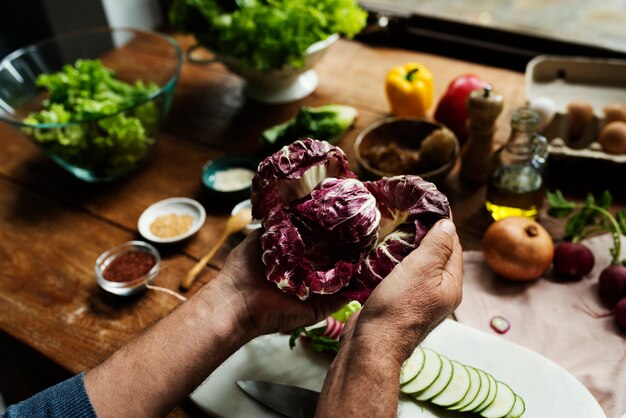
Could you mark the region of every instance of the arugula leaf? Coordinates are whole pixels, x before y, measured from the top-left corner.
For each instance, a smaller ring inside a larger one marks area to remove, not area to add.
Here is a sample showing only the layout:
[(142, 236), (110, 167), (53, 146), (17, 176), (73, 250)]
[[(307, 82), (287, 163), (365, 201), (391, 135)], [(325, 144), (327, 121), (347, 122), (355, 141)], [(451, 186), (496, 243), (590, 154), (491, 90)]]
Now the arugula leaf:
[(555, 190), (557, 191), (553, 193), (547, 190), (547, 198), (550, 208), (549, 206), (548, 214), (553, 217), (559, 218), (563, 218), (571, 214), (576, 207), (575, 203), (565, 199), (560, 190)]
[(605, 190), (598, 201), (597, 205), (600, 207), (608, 210), (611, 206), (612, 204), (612, 197), (609, 191)]
[(622, 210), (621, 210), (616, 213), (616, 219), (618, 223), (620, 228), (621, 234), (626, 235), (626, 212)]
[[(626, 214), (621, 211), (614, 217), (609, 210), (612, 203), (612, 198), (609, 192), (606, 190), (597, 202), (591, 193), (588, 194), (584, 204), (577, 204), (574, 202), (567, 201), (559, 190), (553, 193), (548, 191), (547, 196), (550, 207), (547, 213), (554, 217), (564, 217), (571, 216), (566, 225), (565, 230), (568, 237), (574, 242), (578, 242), (591, 233), (606, 231), (612, 234), (613, 246), (610, 251), (612, 257), (612, 261), (615, 265), (620, 262), (621, 250), (621, 234), (626, 233)], [(575, 209), (580, 209), (577, 213), (572, 214)]]

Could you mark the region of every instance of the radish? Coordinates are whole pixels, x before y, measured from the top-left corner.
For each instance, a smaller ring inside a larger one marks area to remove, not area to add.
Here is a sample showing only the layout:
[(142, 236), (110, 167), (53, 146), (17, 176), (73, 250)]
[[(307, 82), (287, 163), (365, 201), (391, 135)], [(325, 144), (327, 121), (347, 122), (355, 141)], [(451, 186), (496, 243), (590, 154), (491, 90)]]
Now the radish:
[(626, 298), (622, 298), (616, 305), (614, 311), (615, 319), (618, 324), (622, 329), (626, 330)]
[(626, 267), (620, 264), (612, 264), (603, 270), (599, 278), (599, 294), (612, 304), (613, 304), (621, 299), (626, 297)]
[(561, 242), (556, 248), (554, 254), (553, 263), (555, 272), (562, 276), (572, 279), (578, 279), (590, 273), (594, 266), (595, 262), (594, 256), (590, 249), (583, 244), (571, 242)]

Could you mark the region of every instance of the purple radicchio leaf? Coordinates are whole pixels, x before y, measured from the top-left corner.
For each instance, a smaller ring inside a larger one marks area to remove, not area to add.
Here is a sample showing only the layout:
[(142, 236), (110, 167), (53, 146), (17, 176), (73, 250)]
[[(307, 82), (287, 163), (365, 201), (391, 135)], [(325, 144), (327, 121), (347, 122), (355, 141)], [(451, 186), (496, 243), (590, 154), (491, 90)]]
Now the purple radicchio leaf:
[(323, 181), (306, 197), (295, 203), (290, 207), (278, 206), (271, 210), (269, 215), (264, 221), (265, 232), (262, 238), (263, 256), (267, 278), (275, 283), (285, 292), (294, 293), (303, 300), (308, 298), (311, 293), (328, 294), (337, 292), (347, 285), (376, 241), (380, 216), (374, 197), (359, 180), (328, 178)]
[(364, 302), (373, 290), (405, 256), (417, 247), (430, 228), (439, 220), (450, 216), (448, 199), (431, 183), (416, 176), (401, 176), (361, 183), (349, 168), (344, 152), (326, 142), (306, 139), (285, 147), (261, 163), (252, 188), (253, 216), (262, 220), (265, 231), (261, 240), (267, 278), (285, 292), (295, 294), (303, 300), (315, 293), (323, 294), (341, 292), (349, 298)]
[(413, 250), (417, 248), (428, 231), (438, 220), (450, 217), (450, 210), (448, 201), (445, 195), (437, 190), (434, 184), (426, 181), (417, 176), (398, 176), (389, 178), (384, 178), (377, 181), (363, 183), (376, 199), (381, 218), (378, 242), (375, 248), (367, 255), (360, 268), (348, 287), (343, 292), (347, 297), (363, 303), (369, 296), (374, 289), (391, 271), (399, 263)]
[(319, 141), (311, 139), (303, 139), (286, 146), (263, 161), (259, 165), (257, 173), (253, 179), (251, 197), (253, 205), (252, 212), (253, 217), (260, 220), (265, 219), (269, 214), (270, 210), (279, 205), (287, 205), (296, 200), (307, 196), (323, 180), (328, 177), (345, 178), (356, 178), (356, 176), (349, 168), (346, 157), (341, 149), (332, 145), (325, 141)]

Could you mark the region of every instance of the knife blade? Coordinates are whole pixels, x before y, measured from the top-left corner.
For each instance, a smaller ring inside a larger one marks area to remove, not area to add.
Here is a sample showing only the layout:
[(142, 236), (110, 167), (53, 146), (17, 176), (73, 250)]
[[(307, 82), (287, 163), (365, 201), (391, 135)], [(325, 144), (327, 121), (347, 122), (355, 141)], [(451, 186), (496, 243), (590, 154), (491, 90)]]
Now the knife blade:
[(251, 380), (239, 380), (236, 383), (242, 391), (255, 400), (275, 411), (290, 418), (314, 418), (317, 402), (321, 393), (300, 387), (270, 382)]

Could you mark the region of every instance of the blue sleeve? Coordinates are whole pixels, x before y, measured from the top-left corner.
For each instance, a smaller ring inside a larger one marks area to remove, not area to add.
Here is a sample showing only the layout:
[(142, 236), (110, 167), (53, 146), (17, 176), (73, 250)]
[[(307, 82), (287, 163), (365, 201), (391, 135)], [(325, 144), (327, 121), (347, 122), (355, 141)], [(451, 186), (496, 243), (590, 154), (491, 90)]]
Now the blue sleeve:
[(9, 406), (3, 418), (58, 417), (91, 417), (95, 418), (96, 414), (85, 388), (84, 381), (84, 372), (45, 390), (17, 404)]

